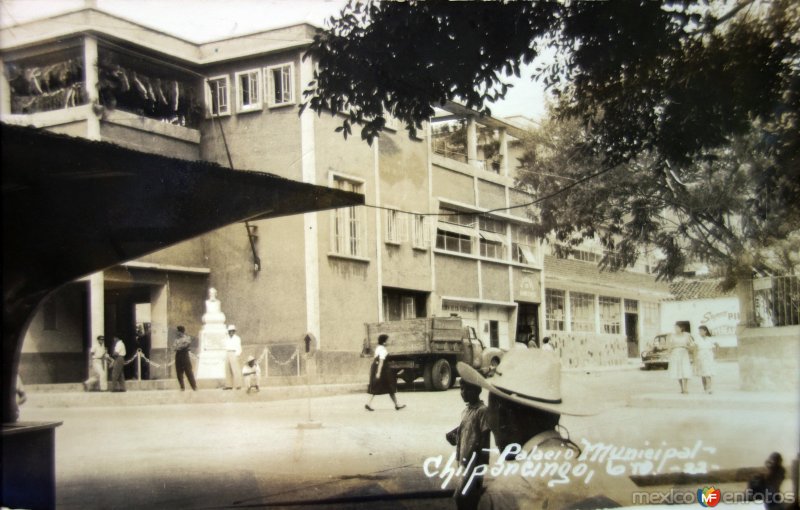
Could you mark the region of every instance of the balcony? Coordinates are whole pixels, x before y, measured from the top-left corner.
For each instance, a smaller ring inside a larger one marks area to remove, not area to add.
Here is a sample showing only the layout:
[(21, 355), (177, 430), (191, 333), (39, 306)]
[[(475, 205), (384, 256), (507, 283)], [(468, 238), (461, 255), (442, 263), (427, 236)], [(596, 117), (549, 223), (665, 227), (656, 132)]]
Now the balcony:
[[(91, 39), (83, 39), (65, 49), (48, 52), (46, 47), (34, 57), (4, 58), (8, 95), (2, 110), (2, 121), (10, 124), (29, 125), (71, 135), (105, 140), (138, 150), (165, 153), (184, 159), (199, 159), (200, 134), (198, 128), (203, 116), (201, 85), (195, 75), (179, 69), (167, 62), (145, 62), (140, 56), (106, 47)], [(95, 61), (97, 66), (84, 66), (87, 61)], [(92, 88), (86, 83), (96, 83)]]

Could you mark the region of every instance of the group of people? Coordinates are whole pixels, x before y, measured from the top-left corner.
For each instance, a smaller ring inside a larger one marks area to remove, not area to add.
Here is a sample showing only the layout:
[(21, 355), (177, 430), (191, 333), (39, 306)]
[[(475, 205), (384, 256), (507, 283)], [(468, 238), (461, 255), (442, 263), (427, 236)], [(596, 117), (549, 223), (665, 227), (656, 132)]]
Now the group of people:
[[(718, 345), (714, 340), (709, 329), (704, 325), (699, 327), (699, 338), (693, 337), (689, 332), (689, 324), (683, 321), (679, 321), (675, 325), (674, 333), (670, 335), (669, 344), (670, 351), (668, 369), (671, 378), (679, 382), (681, 393), (688, 394), (688, 382), (693, 373), (701, 378), (704, 391), (709, 394), (713, 393), (712, 386), (712, 378), (715, 374), (715, 367), (714, 350)], [(694, 361), (694, 371), (692, 367), (692, 361)]]
[[(107, 350), (104, 335), (98, 335), (90, 350), (91, 361), (89, 377), (83, 382), (85, 391), (109, 391), (109, 380), (107, 366), (111, 365), (110, 392), (126, 392), (124, 369), (127, 352), (122, 338), (114, 337), (111, 351)], [(244, 366), (239, 368), (239, 357), (242, 351), (241, 338), (237, 335), (235, 326), (231, 325), (227, 327), (225, 371), (226, 369), (226, 383), (223, 389), (242, 389), (242, 379), (248, 393), (260, 391), (260, 382), (261, 370), (254, 356), (249, 356)], [(184, 326), (178, 325), (174, 345), (175, 357), (174, 361), (176, 374), (181, 391), (185, 391), (184, 377), (188, 381), (192, 390), (197, 391), (197, 384), (190, 356), (193, 338), (188, 335)]]
[[(242, 342), (235, 325), (229, 325), (227, 328), (228, 336), (225, 340), (226, 355), (225, 362), (225, 369), (226, 381), (223, 390), (242, 389), (242, 379), (248, 393), (260, 391), (260, 382), (261, 370), (254, 355), (249, 356), (243, 367), (239, 367), (239, 360), (242, 350)], [(192, 338), (186, 334), (184, 326), (178, 326), (175, 344), (175, 360), (176, 374), (181, 391), (185, 391), (184, 375), (188, 380), (192, 390), (196, 391), (197, 387), (190, 357)]]
[[(513, 356), (506, 356), (487, 377), (466, 363), (458, 362), (457, 369), (461, 377), (461, 396), (466, 404), (459, 426), (444, 435), (455, 448), (462, 474), (453, 496), (459, 509), (545, 508), (601, 504), (608, 507), (619, 506), (635, 487), (628, 478), (607, 480), (605, 475), (597, 474), (591, 485), (579, 484), (564, 486), (564, 490), (549, 488), (546, 479), (525, 476), (514, 444), (526, 453), (536, 449), (546, 455), (561, 456), (569, 450), (571, 459), (577, 459), (581, 449), (559, 430), (565, 430), (559, 424), (561, 415), (586, 415), (592, 413), (570, 403), (560, 391), (561, 361), (549, 342), (544, 342), (541, 349), (516, 349)], [(373, 412), (372, 402), (375, 395), (389, 394), (397, 410), (404, 408), (396, 399), (396, 375), (386, 362), (388, 335), (380, 335), (370, 370), (369, 399), (364, 408)], [(494, 435), (496, 447), (502, 452), (513, 452), (504, 462), (520, 464), (508, 470), (521, 476), (498, 476), (484, 490), (483, 479), (488, 470), (490, 434)], [(588, 492), (602, 486), (604, 497), (601, 501)], [(483, 388), (489, 392), (488, 407), (480, 398)]]
[(110, 354), (106, 347), (105, 336), (98, 335), (90, 350), (91, 362), (89, 377), (83, 383), (85, 391), (109, 391), (109, 380), (107, 372), (107, 363), (111, 364), (111, 392), (126, 392), (124, 370), (127, 351), (123, 340), (117, 337), (113, 338)]

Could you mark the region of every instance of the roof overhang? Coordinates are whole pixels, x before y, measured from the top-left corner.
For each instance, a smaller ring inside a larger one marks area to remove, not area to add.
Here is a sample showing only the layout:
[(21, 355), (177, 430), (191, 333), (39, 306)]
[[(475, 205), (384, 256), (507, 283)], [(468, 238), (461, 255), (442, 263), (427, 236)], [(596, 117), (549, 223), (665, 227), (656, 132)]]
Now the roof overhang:
[(239, 221), (255, 220), (363, 204), (363, 195), (290, 180), (262, 172), (230, 170), (211, 163), (182, 160), (130, 150), (113, 144), (69, 137), (31, 128), (2, 125), (3, 263), (3, 291), (4, 311), (3, 360), (4, 422), (13, 420), (13, 379), (25, 325), (39, 301), (51, 291), (73, 280)]
[(146, 254), (238, 221), (263, 219), (353, 205), (364, 204), (362, 195), (290, 180), (262, 172), (230, 170), (208, 162), (182, 160), (131, 150), (109, 143), (65, 136), (29, 128), (14, 127), (2, 124), (4, 300), (28, 292), (53, 288), (85, 275)]

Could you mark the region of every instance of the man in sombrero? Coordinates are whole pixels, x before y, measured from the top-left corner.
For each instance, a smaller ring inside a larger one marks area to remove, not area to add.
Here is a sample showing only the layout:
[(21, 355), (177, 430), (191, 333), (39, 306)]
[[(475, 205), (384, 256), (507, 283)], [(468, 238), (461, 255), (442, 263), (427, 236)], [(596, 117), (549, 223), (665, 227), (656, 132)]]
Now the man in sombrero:
[(529, 453), (534, 450), (545, 458), (559, 458), (558, 462), (577, 465), (581, 449), (567, 437), (562, 436), (558, 429), (567, 430), (558, 424), (562, 415), (583, 416), (597, 413), (575, 398), (571, 398), (561, 392), (561, 364), (557, 353), (535, 349), (519, 349), (504, 357), (492, 377), (486, 378), (467, 364), (457, 363), (458, 371), (464, 381), (488, 390), (488, 420), (498, 450), (511, 452), (508, 459), (499, 459), (489, 466), (488, 473), (499, 463), (518, 465), (492, 478), (487, 476), (484, 484), (486, 488), (479, 500), (478, 509), (539, 509), (543, 510), (609, 508), (630, 504), (635, 485), (627, 476), (614, 477), (607, 475), (603, 465), (591, 465), (595, 471), (587, 484), (585, 477), (554, 481), (552, 477), (530, 476), (536, 461), (516, 456), (515, 452)]

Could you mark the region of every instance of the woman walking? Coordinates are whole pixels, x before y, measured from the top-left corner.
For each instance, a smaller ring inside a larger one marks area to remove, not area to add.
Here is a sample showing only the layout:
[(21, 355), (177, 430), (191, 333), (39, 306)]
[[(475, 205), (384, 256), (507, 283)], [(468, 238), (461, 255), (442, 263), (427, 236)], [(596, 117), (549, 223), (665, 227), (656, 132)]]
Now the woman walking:
[(712, 378), (715, 374), (715, 369), (714, 350), (717, 344), (713, 339), (709, 329), (705, 326), (699, 326), (699, 332), (700, 338), (696, 341), (695, 360), (695, 374), (701, 377), (704, 391), (710, 395), (712, 392)]
[(688, 394), (688, 380), (691, 374), (691, 365), (689, 351), (695, 345), (692, 337), (688, 332), (688, 325), (684, 322), (678, 321), (675, 325), (674, 333), (670, 337), (669, 373), (671, 378), (679, 381), (682, 394)]
[(379, 395), (388, 394), (394, 403), (396, 411), (406, 407), (405, 405), (399, 405), (395, 396), (396, 390), (396, 377), (392, 370), (386, 365), (386, 358), (389, 352), (385, 346), (388, 340), (388, 335), (383, 334), (378, 336), (378, 345), (375, 350), (375, 356), (370, 369), (370, 377), (368, 389), (368, 393), (371, 395), (365, 407), (369, 411), (374, 411), (370, 404), (371, 404), (375, 395)]

